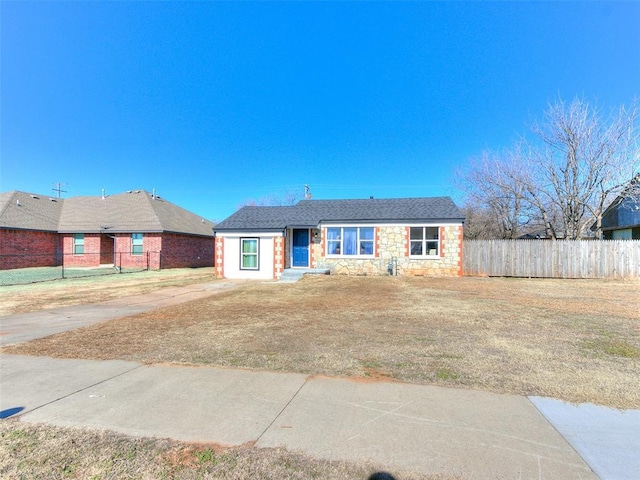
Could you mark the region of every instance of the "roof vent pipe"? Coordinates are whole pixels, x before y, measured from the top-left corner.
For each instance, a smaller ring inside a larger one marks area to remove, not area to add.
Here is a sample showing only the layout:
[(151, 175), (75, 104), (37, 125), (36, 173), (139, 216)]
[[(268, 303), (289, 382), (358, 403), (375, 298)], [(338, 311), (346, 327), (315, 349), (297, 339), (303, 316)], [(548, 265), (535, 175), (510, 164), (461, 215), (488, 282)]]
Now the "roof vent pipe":
[(102, 196), (103, 201), (105, 198), (105, 190), (104, 188), (101, 190)]

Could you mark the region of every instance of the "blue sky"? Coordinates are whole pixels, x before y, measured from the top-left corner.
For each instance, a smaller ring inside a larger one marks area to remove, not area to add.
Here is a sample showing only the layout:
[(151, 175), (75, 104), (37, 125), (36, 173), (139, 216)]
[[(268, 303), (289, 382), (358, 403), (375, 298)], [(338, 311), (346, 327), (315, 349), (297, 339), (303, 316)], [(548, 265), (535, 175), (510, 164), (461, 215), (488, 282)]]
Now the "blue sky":
[(1, 104), (0, 188), (55, 195), (53, 183), (64, 182), (65, 196), (113, 194), (133, 189), (155, 190), (164, 198), (212, 220), (223, 220), (245, 201), (296, 191), (302, 197), (304, 183), (309, 185), (314, 198), (412, 197), (448, 195), (460, 199), (452, 185), (456, 169), (485, 149), (498, 150), (509, 145), (558, 95), (568, 101), (578, 95), (609, 109), (640, 95), (640, 2), (55, 2), (1, 1), (0, 5), (1, 31)]

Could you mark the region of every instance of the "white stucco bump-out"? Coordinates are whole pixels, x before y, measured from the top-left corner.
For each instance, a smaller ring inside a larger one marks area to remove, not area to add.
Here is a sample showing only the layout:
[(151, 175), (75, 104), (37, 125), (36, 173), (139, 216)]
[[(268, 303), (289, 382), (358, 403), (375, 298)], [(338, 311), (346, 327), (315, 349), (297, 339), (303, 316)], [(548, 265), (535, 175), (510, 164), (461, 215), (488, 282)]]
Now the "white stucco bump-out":
[[(224, 277), (230, 279), (260, 279), (271, 280), (274, 276), (274, 237), (282, 236), (282, 234), (250, 232), (244, 232), (241, 234), (219, 234), (217, 235), (224, 238)], [(240, 242), (242, 238), (259, 238), (259, 268), (256, 270), (245, 270), (241, 269)]]

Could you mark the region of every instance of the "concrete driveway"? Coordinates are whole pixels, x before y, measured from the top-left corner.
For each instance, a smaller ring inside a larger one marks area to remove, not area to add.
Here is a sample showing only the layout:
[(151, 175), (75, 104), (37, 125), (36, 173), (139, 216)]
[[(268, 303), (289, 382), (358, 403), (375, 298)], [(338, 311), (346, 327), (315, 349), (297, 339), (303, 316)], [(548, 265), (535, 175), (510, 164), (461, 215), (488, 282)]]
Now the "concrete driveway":
[(19, 343), (112, 319), (141, 313), (166, 306), (177, 304), (213, 295), (219, 292), (235, 288), (246, 282), (224, 280), (215, 282), (168, 288), (142, 295), (119, 298), (109, 301), (93, 304), (64, 307), (16, 315), (0, 316), (0, 346), (15, 343)]

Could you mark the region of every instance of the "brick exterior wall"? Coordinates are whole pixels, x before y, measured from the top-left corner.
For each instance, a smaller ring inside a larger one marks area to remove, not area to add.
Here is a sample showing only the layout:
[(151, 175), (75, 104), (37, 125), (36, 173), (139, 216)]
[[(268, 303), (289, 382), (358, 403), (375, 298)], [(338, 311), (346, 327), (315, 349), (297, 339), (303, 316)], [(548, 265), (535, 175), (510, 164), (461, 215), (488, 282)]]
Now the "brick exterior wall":
[(224, 237), (215, 237), (215, 266), (214, 270), (216, 278), (224, 278)]
[(84, 234), (84, 254), (74, 254), (74, 234), (62, 234), (63, 243), (64, 267), (96, 267), (100, 265), (101, 257), (102, 234)]
[(273, 278), (275, 279), (280, 278), (285, 267), (285, 254), (286, 250), (285, 247), (286, 237), (275, 237), (273, 246), (274, 248), (273, 256), (274, 260), (274, 267)]
[[(214, 239), (210, 237), (202, 237), (177, 234), (143, 233), (143, 250), (141, 254), (132, 254), (132, 237), (130, 233), (117, 233), (113, 235), (89, 234), (84, 234), (84, 254), (78, 255), (73, 253), (74, 234), (62, 234), (63, 241), (64, 263), (65, 267), (97, 267), (103, 264), (113, 264), (118, 267), (127, 268), (148, 268), (153, 270), (163, 268), (211, 267), (214, 263)], [(114, 240), (115, 236), (115, 253), (114, 249)]]
[(55, 232), (25, 230), (13, 229), (0, 229), (0, 270), (5, 270), (19, 268), (59, 266), (62, 262), (61, 252), (62, 252), (60, 236)]
[(145, 235), (144, 239), (145, 243), (144, 248), (149, 251), (154, 251), (156, 247), (160, 247), (157, 251), (162, 251), (161, 264), (161, 268), (175, 268), (212, 267), (214, 264), (214, 237), (203, 237), (165, 233), (161, 236)]

